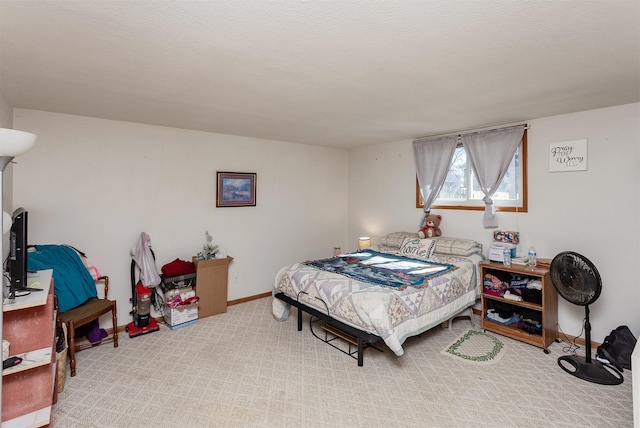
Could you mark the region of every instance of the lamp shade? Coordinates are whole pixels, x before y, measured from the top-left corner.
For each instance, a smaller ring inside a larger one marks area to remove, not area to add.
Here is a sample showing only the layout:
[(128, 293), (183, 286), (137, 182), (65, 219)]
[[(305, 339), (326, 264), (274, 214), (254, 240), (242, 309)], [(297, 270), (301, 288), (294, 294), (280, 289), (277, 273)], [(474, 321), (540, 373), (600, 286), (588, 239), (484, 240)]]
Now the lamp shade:
[(361, 250), (369, 248), (371, 245), (371, 241), (370, 237), (360, 237), (359, 240), (358, 244), (358, 248)]
[(13, 157), (18, 156), (26, 152), (35, 144), (36, 136), (35, 134), (17, 130), (4, 128), (0, 128), (0, 156), (4, 156)]

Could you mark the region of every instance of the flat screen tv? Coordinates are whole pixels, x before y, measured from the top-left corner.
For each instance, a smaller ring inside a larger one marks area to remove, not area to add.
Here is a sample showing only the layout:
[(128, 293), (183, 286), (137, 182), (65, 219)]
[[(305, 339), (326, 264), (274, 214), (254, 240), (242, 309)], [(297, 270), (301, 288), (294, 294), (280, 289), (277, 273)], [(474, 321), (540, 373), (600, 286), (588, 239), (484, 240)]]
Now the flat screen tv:
[(16, 291), (27, 290), (27, 247), (28, 225), (28, 212), (22, 208), (19, 208), (14, 211), (12, 218), (12, 225), (10, 231), (10, 251), (8, 260), (8, 264), (10, 281), (10, 291), (9, 298), (16, 298)]

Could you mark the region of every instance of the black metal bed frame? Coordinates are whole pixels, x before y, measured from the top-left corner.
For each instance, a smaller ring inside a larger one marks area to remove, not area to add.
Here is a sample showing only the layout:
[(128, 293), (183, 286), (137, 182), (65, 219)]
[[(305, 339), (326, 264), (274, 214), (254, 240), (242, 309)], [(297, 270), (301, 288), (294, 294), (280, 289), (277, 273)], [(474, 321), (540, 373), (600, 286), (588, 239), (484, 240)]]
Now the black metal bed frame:
[[(317, 310), (302, 303), (298, 300), (292, 298), (282, 293), (276, 293), (274, 297), (279, 299), (298, 308), (297, 321), (297, 327), (298, 331), (302, 331), (302, 312), (305, 312), (323, 321), (328, 325), (333, 327), (349, 335), (356, 339), (357, 347), (357, 363), (359, 367), (363, 366), (363, 352), (365, 348), (371, 346), (376, 349), (381, 350), (371, 345), (383, 339), (376, 335), (362, 331), (335, 319), (326, 313)], [(340, 350), (353, 357), (353, 352), (346, 352), (330, 343), (330, 340), (322, 340), (335, 348)], [(312, 329), (313, 336), (316, 336)]]

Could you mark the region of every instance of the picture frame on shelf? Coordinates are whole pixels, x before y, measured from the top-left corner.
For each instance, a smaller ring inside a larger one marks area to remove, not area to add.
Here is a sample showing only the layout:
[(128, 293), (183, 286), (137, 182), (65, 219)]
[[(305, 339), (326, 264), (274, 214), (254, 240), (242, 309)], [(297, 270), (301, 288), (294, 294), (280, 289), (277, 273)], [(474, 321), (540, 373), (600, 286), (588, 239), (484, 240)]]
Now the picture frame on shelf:
[(256, 206), (256, 189), (257, 173), (217, 172), (217, 186), (216, 207), (235, 207)]

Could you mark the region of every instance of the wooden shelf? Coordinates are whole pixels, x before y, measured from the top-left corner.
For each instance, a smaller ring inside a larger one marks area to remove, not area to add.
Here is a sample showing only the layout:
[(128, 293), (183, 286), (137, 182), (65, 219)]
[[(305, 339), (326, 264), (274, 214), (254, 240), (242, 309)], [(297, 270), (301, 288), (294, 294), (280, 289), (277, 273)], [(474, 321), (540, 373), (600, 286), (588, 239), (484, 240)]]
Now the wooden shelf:
[(503, 302), (509, 304), (515, 304), (520, 307), (525, 307), (533, 310), (542, 311), (543, 309), (542, 305), (530, 302), (522, 301), (516, 301), (508, 299), (498, 296), (487, 294), (482, 295), (487, 299)]
[(514, 273), (518, 275), (532, 276), (541, 278), (548, 274), (549, 270), (548, 267), (539, 266), (531, 267), (527, 265), (513, 264), (507, 266), (500, 262), (495, 262), (487, 260), (483, 260), (480, 265), (488, 269), (492, 269), (501, 271), (506, 272)]
[(30, 286), (43, 289), (23, 296), (16, 297), (12, 302), (5, 301), (3, 305), (3, 339), (10, 341), (10, 355), (23, 357), (23, 361), (19, 364), (2, 371), (2, 427), (36, 427), (49, 425), (51, 421), (51, 408), (55, 400), (56, 359), (55, 348), (55, 322), (54, 299), (52, 283), (52, 269), (29, 274)]
[[(501, 263), (485, 260), (480, 263), (481, 271), (481, 276), (484, 280), (485, 274), (495, 272), (505, 272), (511, 275), (540, 280), (542, 284), (542, 304), (532, 302), (511, 300), (498, 296), (482, 293), (482, 328), (541, 348), (548, 353), (548, 346), (558, 337), (557, 328), (557, 291), (551, 282), (548, 268), (538, 266), (534, 267), (515, 265), (506, 266)], [(487, 319), (488, 301), (498, 301), (512, 306), (516, 308), (525, 308), (541, 312), (542, 329), (541, 334), (532, 334), (517, 328), (515, 324), (507, 325)]]
[(531, 334), (517, 328), (515, 324), (509, 325), (504, 325), (484, 318), (482, 327), (487, 330), (528, 343), (537, 347), (546, 348), (547, 346), (542, 335)]
[(2, 428), (13, 428), (36, 427), (40, 427), (50, 425), (51, 405), (46, 407), (38, 410), (18, 417), (8, 421), (3, 421)]
[(37, 272), (30, 272), (27, 277), (28, 287), (40, 289), (38, 290), (31, 291), (30, 294), (16, 297), (11, 301), (8, 299), (4, 299), (3, 306), (3, 312), (8, 312), (46, 305), (49, 293), (53, 270), (51, 269)]
[(11, 355), (23, 358), (23, 361), (17, 365), (3, 370), (2, 372), (2, 376), (6, 376), (23, 371), (35, 368), (41, 366), (51, 364), (52, 358), (52, 347), (47, 347), (16, 355), (14, 354)]

